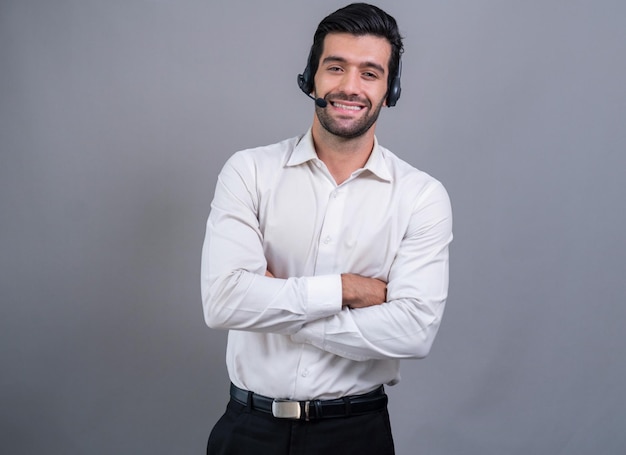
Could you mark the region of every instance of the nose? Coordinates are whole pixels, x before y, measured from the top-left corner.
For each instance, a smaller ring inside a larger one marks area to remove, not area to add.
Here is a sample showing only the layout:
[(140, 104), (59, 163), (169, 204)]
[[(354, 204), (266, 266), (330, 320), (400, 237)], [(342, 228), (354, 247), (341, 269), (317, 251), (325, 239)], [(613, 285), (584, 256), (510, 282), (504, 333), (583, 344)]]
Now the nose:
[(345, 72), (342, 77), (340, 83), (339, 89), (348, 95), (356, 95), (360, 93), (360, 72), (352, 69)]

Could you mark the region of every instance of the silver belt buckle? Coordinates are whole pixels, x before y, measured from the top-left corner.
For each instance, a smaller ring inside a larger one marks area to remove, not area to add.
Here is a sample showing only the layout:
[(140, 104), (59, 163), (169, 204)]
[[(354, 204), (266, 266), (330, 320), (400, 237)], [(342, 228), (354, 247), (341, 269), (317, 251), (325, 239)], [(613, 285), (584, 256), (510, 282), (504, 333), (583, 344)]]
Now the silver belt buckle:
[(272, 403), (272, 412), (273, 416), (277, 418), (292, 419), (301, 419), (301, 409), (299, 401), (294, 401), (275, 399)]

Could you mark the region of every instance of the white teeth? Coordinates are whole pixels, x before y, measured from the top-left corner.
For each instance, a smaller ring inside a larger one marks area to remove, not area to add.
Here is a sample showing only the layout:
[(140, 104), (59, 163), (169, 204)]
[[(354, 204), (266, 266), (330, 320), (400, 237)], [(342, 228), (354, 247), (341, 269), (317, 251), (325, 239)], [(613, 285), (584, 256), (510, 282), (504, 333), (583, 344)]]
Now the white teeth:
[(357, 111), (362, 109), (362, 107), (358, 106), (351, 106), (345, 105), (338, 103), (333, 103), (334, 106), (337, 107), (344, 109)]

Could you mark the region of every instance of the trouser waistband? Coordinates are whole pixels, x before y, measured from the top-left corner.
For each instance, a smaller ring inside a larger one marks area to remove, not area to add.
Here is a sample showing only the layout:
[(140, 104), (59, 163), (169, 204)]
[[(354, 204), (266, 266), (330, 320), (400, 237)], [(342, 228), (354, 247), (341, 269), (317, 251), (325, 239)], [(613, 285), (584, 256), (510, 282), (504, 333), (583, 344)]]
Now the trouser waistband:
[(271, 414), (275, 417), (308, 421), (329, 418), (337, 418), (376, 412), (386, 408), (388, 400), (382, 385), (373, 391), (365, 394), (348, 396), (339, 399), (325, 400), (292, 401), (288, 400), (275, 399), (254, 393), (237, 387), (231, 383), (230, 395), (233, 400), (243, 405), (249, 406), (253, 409)]

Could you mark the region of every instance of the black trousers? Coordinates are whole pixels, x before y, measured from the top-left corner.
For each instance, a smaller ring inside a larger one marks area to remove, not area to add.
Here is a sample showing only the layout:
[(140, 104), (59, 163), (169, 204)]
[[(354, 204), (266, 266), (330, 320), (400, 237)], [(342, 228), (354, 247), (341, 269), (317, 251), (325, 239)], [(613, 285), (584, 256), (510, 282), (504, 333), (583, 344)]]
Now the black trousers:
[(335, 454), (348, 455), (391, 455), (395, 453), (387, 409), (367, 414), (340, 418), (323, 419), (309, 422), (297, 420), (279, 419), (261, 411), (253, 410), (246, 406), (231, 400), (227, 406), (226, 412), (215, 425), (210, 435), (207, 448), (207, 455), (331, 455)]

